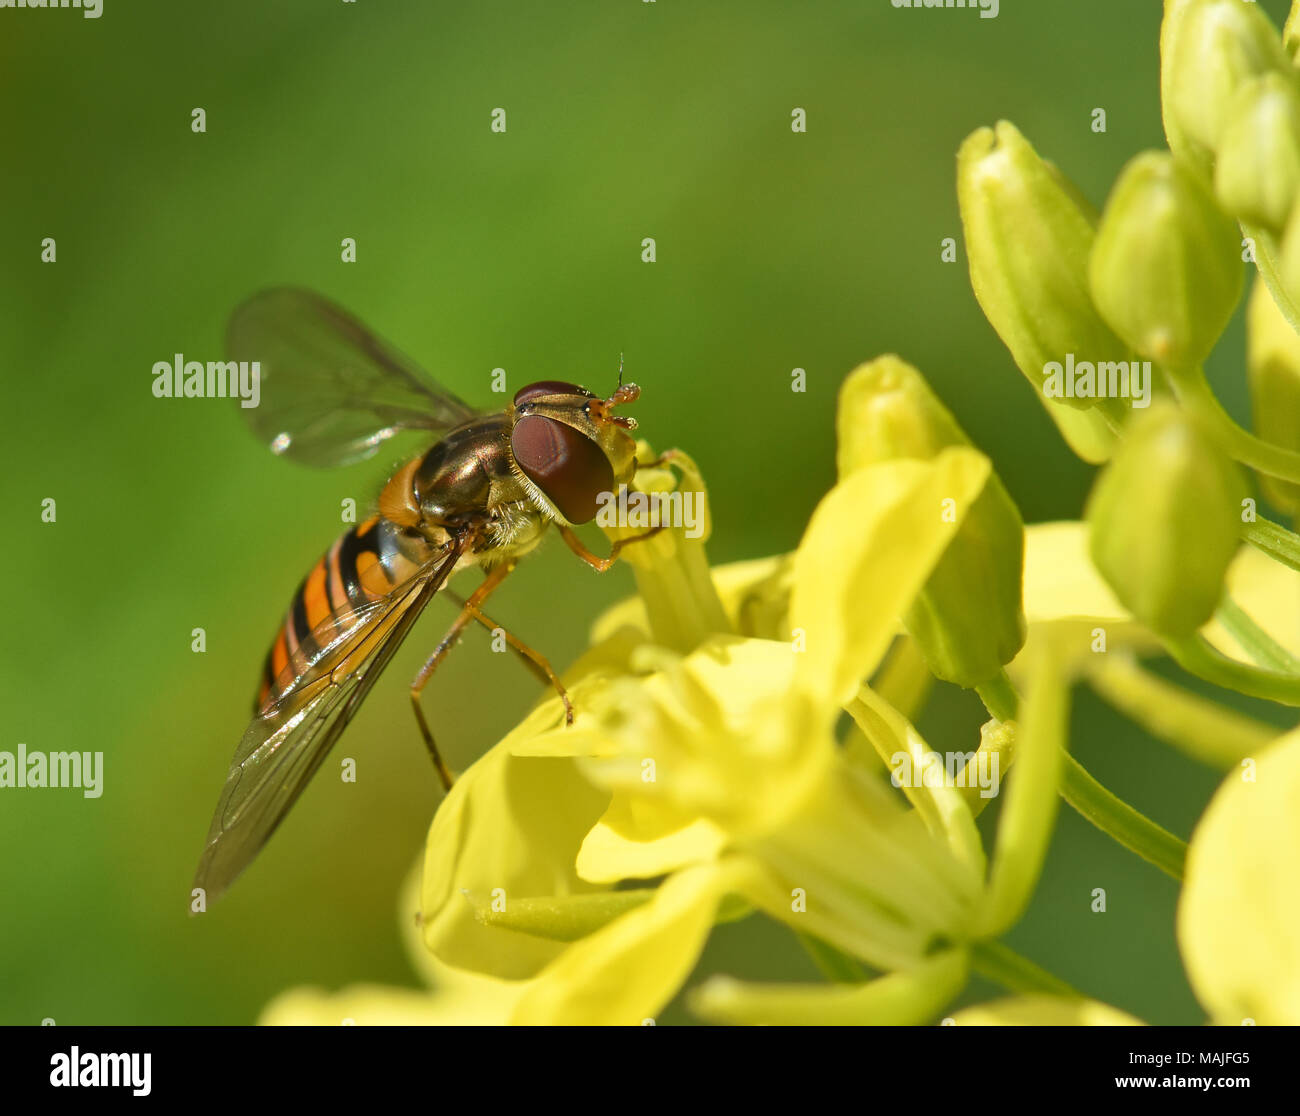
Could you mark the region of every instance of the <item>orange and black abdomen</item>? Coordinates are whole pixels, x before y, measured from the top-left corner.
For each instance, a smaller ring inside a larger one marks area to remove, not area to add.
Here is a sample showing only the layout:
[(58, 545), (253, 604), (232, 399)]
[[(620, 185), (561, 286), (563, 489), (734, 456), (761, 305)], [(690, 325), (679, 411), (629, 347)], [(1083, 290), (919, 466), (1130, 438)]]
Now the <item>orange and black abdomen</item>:
[(283, 623), (266, 658), (254, 711), (259, 714), (269, 702), (278, 699), (336, 634), (343, 630), (338, 621), (360, 607), (384, 597), (420, 569), (419, 545), (402, 528), (382, 517), (372, 517), (343, 534), (314, 566), (295, 593)]

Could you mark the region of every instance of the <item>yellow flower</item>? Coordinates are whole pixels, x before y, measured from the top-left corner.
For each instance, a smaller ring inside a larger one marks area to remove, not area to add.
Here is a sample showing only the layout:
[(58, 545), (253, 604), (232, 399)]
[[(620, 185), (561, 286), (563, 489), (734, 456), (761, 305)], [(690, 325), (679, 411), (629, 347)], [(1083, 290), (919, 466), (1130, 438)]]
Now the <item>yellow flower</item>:
[(1283, 736), (1257, 756), (1244, 759), (1238, 770), (1228, 775), (1197, 826), (1189, 846), (1186, 880), (1178, 910), (1178, 938), (1192, 987), (1214, 1022), (1222, 1024), (1300, 1025), (1300, 891), (1296, 886), (1296, 859), (1300, 849), (1300, 729)]
[[(835, 741), (835, 721), (846, 707), (879, 752), (922, 760), (930, 750), (901, 713), (863, 683), (881, 663), (906, 612), (992, 475), (986, 458), (968, 447), (951, 446), (928, 460), (888, 461), (849, 471), (819, 505), (795, 554), (718, 572), (719, 596), (697, 543), (673, 531), (632, 549), (641, 596), (596, 626), (602, 640), (569, 675), (578, 718), (564, 728), (558, 701), (548, 701), (460, 779), (435, 819), (428, 839), (423, 897), (426, 945), (445, 962), (484, 973), (530, 978), (510, 1018), (522, 1023), (642, 1023), (667, 1004), (690, 973), (715, 921), (752, 907), (888, 974), (855, 990), (806, 990), (803, 1014), (820, 995), (845, 1018), (923, 1022), (962, 986), (967, 970), (966, 942), (999, 932), (1019, 916), (1036, 879), (1055, 807), (1055, 747), (1035, 746), (1053, 727), (1053, 715), (1025, 717), (1019, 785), (1003, 814), (1018, 839), (1001, 842), (990, 881), (968, 799), (946, 781), (907, 790), (916, 810)], [(765, 1019), (770, 990), (729, 987), (713, 987), (695, 1005), (709, 1017)], [(690, 461), (682, 460), (683, 485), (704, 493)], [(662, 490), (662, 474), (637, 479)]]
[[(1008, 670), (1025, 691), (1015, 722), (989, 721), (977, 751), (957, 750), (962, 781), (932, 775), (934, 754), (908, 719), (930, 673), (901, 624), (993, 479), (988, 460), (964, 444), (942, 446), (929, 459), (862, 462), (845, 449), (842, 420), (841, 479), (816, 509), (796, 552), (709, 570), (702, 539), (672, 529), (627, 550), (641, 592), (595, 622), (592, 648), (565, 676), (578, 716), (566, 728), (559, 699), (547, 700), (462, 776), (434, 817), (419, 878), (405, 899), (407, 941), (434, 993), (358, 986), (332, 996), (311, 989), (287, 993), (267, 1009), (264, 1022), (379, 1022), (652, 1023), (688, 978), (715, 923), (759, 912), (794, 929), (847, 982), (815, 986), (745, 984), (719, 976), (692, 991), (688, 1004), (705, 1020), (757, 1023), (919, 1023), (935, 1020), (977, 967), (1016, 989), (1052, 989), (959, 1012), (955, 1022), (1134, 1022), (1115, 1010), (1083, 999), (993, 942), (1018, 919), (1033, 892), (1053, 827), (1064, 770), (1070, 684), (1081, 677), (1156, 735), (1222, 768), (1268, 747), (1272, 730), (1145, 673), (1137, 661), (1162, 645), (1121, 607), (1091, 564), (1083, 524), (1047, 524), (1026, 531), (1023, 604), (1029, 639)], [(1260, 971), (1223, 964), (1207, 908), (1233, 889), (1215, 844), (1239, 851), (1212, 809), (1196, 843), (1181, 931), (1197, 991), (1217, 1019), (1248, 1008), (1263, 1018), (1289, 1017), (1294, 1005), (1284, 980), (1273, 999), (1257, 997)], [(1300, 610), (1262, 607), (1283, 597), (1300, 604), (1297, 576), (1249, 549), (1237, 555), (1226, 577), (1228, 591), (1294, 642)], [(987, 800), (974, 778), (984, 765), (1015, 760), (993, 848), (987, 855), (973, 821)], [(705, 493), (692, 461), (677, 454), (672, 469), (642, 469), (636, 480), (642, 491)], [(1239, 652), (1232, 634), (1214, 621), (1203, 634), (1229, 655)], [(837, 740), (837, 722), (846, 709), (855, 726), (848, 740)], [(1255, 820), (1276, 830), (1280, 813), (1272, 807)]]

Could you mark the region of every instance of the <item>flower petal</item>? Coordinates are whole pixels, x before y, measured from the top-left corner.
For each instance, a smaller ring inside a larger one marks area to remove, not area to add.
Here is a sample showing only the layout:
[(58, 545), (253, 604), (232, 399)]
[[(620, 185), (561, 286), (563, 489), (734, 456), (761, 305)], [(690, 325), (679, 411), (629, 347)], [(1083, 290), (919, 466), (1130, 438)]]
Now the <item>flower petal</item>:
[(512, 1022), (520, 1024), (599, 1025), (640, 1025), (668, 1003), (693, 969), (713, 925), (721, 899), (750, 869), (740, 857), (724, 861), (689, 868), (668, 878), (652, 899), (571, 946), (533, 980), (513, 1013)]
[(803, 689), (831, 709), (843, 704), (881, 660), (897, 628), (898, 620), (924, 583), (990, 474), (989, 460), (974, 450), (953, 446), (930, 461), (898, 460), (861, 468), (840, 481), (816, 508), (795, 557), (790, 620), (796, 640), (802, 633), (804, 652), (798, 658), (798, 680)]
[(1293, 730), (1226, 778), (1201, 819), (1189, 843), (1184, 886), (1178, 909), (1178, 937), (1193, 990), (1216, 1022), (1237, 1025), (1248, 1018), (1259, 1024), (1300, 1025), (1300, 889), (1297, 885), (1296, 859), (1300, 851), (1300, 730)]
[[(936, 756), (910, 722), (870, 687), (863, 685), (847, 709), (890, 770), (892, 778), (915, 808), (932, 835), (945, 841), (956, 858), (966, 863), (982, 878), (986, 867), (986, 859), (971, 809), (953, 781), (949, 783), (946, 770), (942, 779), (924, 777), (928, 757)], [(908, 778), (896, 778), (905, 761)], [(971, 751), (970, 762), (975, 763), (978, 754)], [(965, 787), (965, 768), (963, 764), (961, 783)]]
[(1034, 524), (1026, 528), (1024, 602), (1027, 620), (1031, 623), (1075, 618), (1132, 624), (1131, 619), (1094, 567), (1088, 552), (1088, 527), (1078, 520)]
[[(1227, 575), (1227, 590), (1237, 604), (1245, 611), (1277, 642), (1294, 654), (1300, 655), (1300, 573), (1285, 566), (1252, 546), (1244, 546), (1237, 553)], [(1214, 619), (1202, 630), (1205, 637), (1226, 654), (1249, 661), (1250, 656)]]
[(665, 652), (656, 658), (654, 672), (643, 678), (618, 679), (591, 701), (593, 737), (618, 753), (580, 761), (588, 778), (614, 794), (603, 823), (632, 841), (647, 841), (669, 836), (704, 815), (730, 835), (766, 831), (780, 824), (832, 759), (835, 747), (829, 731), (819, 731), (823, 717), (800, 691), (790, 688), (798, 657), (787, 643), (714, 635), (692, 654), (680, 658)]
[(574, 859), (586, 833), (603, 813), (609, 797), (584, 779), (571, 759), (517, 758), (499, 745), (461, 775), (435, 816), (427, 841), (422, 893), (423, 935), (426, 946), (448, 965), (513, 979), (531, 976), (564, 948), (561, 943), (481, 923), (465, 893), (500, 899), (564, 895), (594, 890), (574, 870)]
[(580, 877), (594, 883), (613, 883), (623, 879), (648, 879), (674, 871), (689, 864), (711, 861), (719, 855), (727, 843), (726, 833), (703, 817), (661, 837), (644, 840), (631, 839), (602, 821), (588, 833), (577, 858), (577, 872)]

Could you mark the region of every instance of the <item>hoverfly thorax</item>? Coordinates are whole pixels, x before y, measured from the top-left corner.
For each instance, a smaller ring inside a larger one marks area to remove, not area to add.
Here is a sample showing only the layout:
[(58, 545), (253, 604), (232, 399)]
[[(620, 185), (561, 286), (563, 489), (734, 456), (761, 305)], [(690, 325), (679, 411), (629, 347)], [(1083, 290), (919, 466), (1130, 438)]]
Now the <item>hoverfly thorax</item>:
[(611, 398), (603, 399), (576, 385), (557, 381), (544, 381), (520, 388), (507, 412), (511, 428), (510, 439), (511, 452), (521, 472), (570, 524), (588, 523), (597, 514), (600, 496), (629, 481), (635, 470), (635, 441), (628, 432), (637, 426), (634, 419), (612, 413), (616, 407), (637, 400), (640, 390), (634, 384), (621, 385)]

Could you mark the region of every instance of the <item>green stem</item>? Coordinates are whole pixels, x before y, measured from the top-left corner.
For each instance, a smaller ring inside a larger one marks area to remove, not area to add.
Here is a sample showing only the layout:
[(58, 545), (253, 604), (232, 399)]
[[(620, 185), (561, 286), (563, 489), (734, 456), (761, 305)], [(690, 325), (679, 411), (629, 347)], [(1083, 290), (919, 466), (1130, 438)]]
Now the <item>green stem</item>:
[(1266, 519), (1260, 519), (1255, 522), (1243, 524), (1242, 537), (1253, 546), (1282, 564), (1300, 572), (1300, 536), (1277, 523)]
[(1036, 964), (997, 941), (982, 941), (971, 945), (971, 968), (980, 975), (999, 984), (1013, 992), (1023, 994), (1044, 994), (1061, 997), (1082, 998), (1079, 992), (1067, 983)]
[(1096, 780), (1067, 752), (1062, 777), (1061, 796), (1082, 816), (1122, 845), (1143, 858), (1176, 880), (1182, 880), (1187, 844), (1121, 800)]
[[(1066, 751), (1059, 793), (1066, 802), (1101, 831), (1176, 879), (1181, 879), (1186, 844), (1113, 794), (1098, 782)], [(1001, 721), (1015, 719), (1019, 705), (1018, 695), (1004, 670), (998, 677), (978, 687), (977, 691), (991, 715)]]
[(1217, 611), (1216, 617), (1222, 626), (1252, 658), (1258, 665), (1274, 670), (1300, 674), (1300, 660), (1275, 640), (1229, 596), (1225, 595)]
[(1004, 669), (996, 677), (976, 687), (976, 692), (990, 714), (999, 721), (1007, 722), (1016, 718), (1019, 704), (1017, 692)]
[(1295, 483), (1300, 483), (1300, 453), (1282, 448), (1257, 437), (1238, 425), (1221, 406), (1199, 368), (1184, 370), (1170, 378), (1180, 399), (1190, 412), (1198, 416), (1218, 438), (1226, 451), (1237, 460), (1262, 473)]
[(1167, 650), (1179, 665), (1193, 675), (1219, 686), (1250, 696), (1290, 706), (1300, 706), (1300, 676), (1245, 664), (1222, 654), (1200, 635), (1175, 639), (1165, 639), (1164, 643)]
[(1277, 271), (1275, 256), (1276, 240), (1269, 231), (1247, 223), (1241, 222), (1242, 233), (1255, 243), (1255, 259), (1258, 271), (1281, 314), (1295, 332), (1300, 333), (1300, 312), (1283, 285)]

